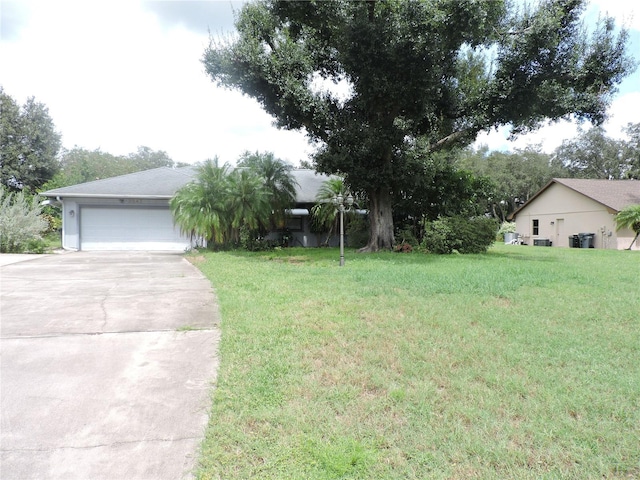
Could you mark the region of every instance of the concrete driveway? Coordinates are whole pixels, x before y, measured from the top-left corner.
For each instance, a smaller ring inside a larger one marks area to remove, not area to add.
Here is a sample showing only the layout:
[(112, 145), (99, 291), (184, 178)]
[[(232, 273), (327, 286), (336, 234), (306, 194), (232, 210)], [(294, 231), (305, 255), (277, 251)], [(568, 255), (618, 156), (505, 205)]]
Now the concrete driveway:
[(0, 394), (1, 400), (0, 479), (178, 479), (191, 477), (206, 424), (218, 365), (217, 348), (219, 337), (217, 304), (209, 281), (181, 255), (156, 253), (100, 253), (79, 252), (22, 258), (14, 263), (0, 259)]

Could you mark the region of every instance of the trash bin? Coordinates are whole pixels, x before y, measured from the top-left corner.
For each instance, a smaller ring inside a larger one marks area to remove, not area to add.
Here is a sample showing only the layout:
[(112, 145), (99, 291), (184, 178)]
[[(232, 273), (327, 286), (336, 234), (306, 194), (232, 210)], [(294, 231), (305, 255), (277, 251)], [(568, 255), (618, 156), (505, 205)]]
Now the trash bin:
[(575, 234), (569, 236), (569, 247), (572, 248), (580, 248), (580, 239), (579, 235)]
[(594, 240), (595, 238), (595, 234), (593, 233), (579, 233), (580, 247), (581, 248), (594, 248), (595, 244)]

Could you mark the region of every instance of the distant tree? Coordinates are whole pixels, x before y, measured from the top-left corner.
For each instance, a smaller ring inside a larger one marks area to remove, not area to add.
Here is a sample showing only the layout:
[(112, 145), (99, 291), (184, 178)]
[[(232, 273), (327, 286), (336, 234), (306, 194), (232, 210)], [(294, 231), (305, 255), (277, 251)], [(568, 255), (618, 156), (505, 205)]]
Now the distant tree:
[(615, 218), (617, 229), (628, 228), (632, 230), (636, 234), (627, 250), (630, 250), (640, 234), (640, 205), (632, 205), (625, 208), (618, 213)]
[(49, 224), (41, 215), (41, 208), (38, 195), (33, 196), (24, 191), (12, 192), (4, 185), (0, 185), (0, 252), (5, 253), (21, 252), (25, 250), (30, 242), (41, 239), (41, 235), (48, 229)]
[(130, 154), (126, 157), (129, 161), (130, 168), (135, 168), (139, 171), (163, 167), (175, 168), (178, 167), (187, 166), (187, 164), (173, 161), (165, 151), (157, 151), (145, 146), (139, 146), (136, 152)]
[(37, 102), (31, 96), (21, 108), (0, 86), (0, 183), (13, 191), (19, 191), (26, 188), (35, 191), (54, 176), (59, 167), (57, 157), (61, 143), (61, 136), (56, 130), (47, 108), (44, 104)]
[(635, 179), (640, 180), (640, 123), (629, 123), (624, 130), (628, 138), (625, 143), (622, 156), (624, 162), (628, 169), (625, 174), (625, 178), (630, 179)]
[(63, 150), (59, 164), (61, 169), (41, 190), (48, 190), (81, 183), (98, 180), (155, 168), (166, 167), (172, 168), (187, 165), (174, 162), (164, 151), (156, 151), (144, 146), (138, 147), (137, 152), (124, 156), (117, 156), (97, 149), (89, 150), (77, 146), (70, 150)]
[[(236, 19), (237, 34), (226, 41), (211, 41), (202, 60), (210, 77), (220, 85), (238, 89), (257, 100), (282, 128), (304, 130), (320, 147), (313, 162), (324, 173), (341, 174), (354, 189), (368, 193), (371, 231), (367, 251), (394, 246), (393, 202), (403, 192), (402, 172), (406, 170), (409, 150), (419, 138), (433, 151), (468, 145), (480, 131), (508, 124), (514, 136), (537, 128), (543, 121), (572, 117), (600, 124), (605, 119), (606, 109), (621, 79), (634, 68), (626, 52), (627, 31), (616, 34), (612, 18), (603, 17), (590, 37), (580, 20), (587, 0), (543, 0), (531, 6), (505, 1), (353, 1), (299, 2), (264, 0), (244, 4)], [(343, 83), (347, 95), (340, 95), (331, 85)]]
[(489, 152), (485, 147), (477, 150), (466, 149), (459, 154), (456, 161), (458, 167), (471, 170), (474, 174), (488, 178), (493, 183), (493, 192), (488, 203), (491, 214), (501, 222), (505, 221), (508, 215), (530, 198), (553, 178), (568, 176), (567, 172), (558, 164), (552, 162), (552, 157), (540, 151), (535, 147), (529, 147), (523, 150), (517, 149), (513, 152), (507, 153), (497, 151)]
[(566, 169), (569, 177), (574, 178), (615, 179), (625, 178), (630, 169), (630, 165), (625, 157), (626, 145), (625, 140), (618, 140), (608, 137), (602, 127), (594, 127), (580, 133), (576, 138), (564, 141), (554, 152), (554, 163)]

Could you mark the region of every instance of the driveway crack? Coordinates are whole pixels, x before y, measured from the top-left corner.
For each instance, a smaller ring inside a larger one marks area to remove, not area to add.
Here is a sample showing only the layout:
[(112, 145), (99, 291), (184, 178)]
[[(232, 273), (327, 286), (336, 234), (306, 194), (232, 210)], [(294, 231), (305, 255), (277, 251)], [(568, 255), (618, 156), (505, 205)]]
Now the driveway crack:
[(78, 446), (70, 445), (65, 445), (48, 448), (0, 448), (0, 452), (6, 453), (17, 452), (49, 452), (61, 450), (87, 450), (97, 448), (110, 447), (108, 448), (141, 443), (169, 443), (195, 440), (200, 441), (202, 437), (192, 436), (186, 436), (188, 437), (168, 438), (148, 439), (132, 440), (108, 443), (100, 444)]

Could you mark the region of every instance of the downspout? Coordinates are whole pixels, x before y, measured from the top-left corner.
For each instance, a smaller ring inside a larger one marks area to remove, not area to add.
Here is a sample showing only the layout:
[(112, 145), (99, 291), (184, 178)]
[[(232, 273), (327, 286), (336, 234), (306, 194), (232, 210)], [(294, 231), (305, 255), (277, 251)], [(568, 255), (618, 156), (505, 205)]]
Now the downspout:
[(61, 243), (62, 249), (65, 250), (65, 241), (66, 237), (65, 232), (65, 225), (66, 223), (64, 217), (65, 212), (64, 209), (64, 204), (62, 199), (60, 196), (56, 196), (56, 201), (57, 201), (61, 204), (62, 208), (62, 217), (63, 215), (62, 222)]

